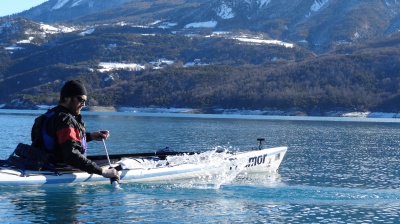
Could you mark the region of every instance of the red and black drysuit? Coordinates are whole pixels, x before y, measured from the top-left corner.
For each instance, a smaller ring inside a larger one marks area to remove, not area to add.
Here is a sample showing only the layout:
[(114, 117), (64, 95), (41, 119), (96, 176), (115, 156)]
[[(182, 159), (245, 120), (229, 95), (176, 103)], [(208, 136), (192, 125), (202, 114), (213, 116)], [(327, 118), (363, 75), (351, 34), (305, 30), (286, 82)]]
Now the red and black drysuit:
[[(91, 141), (92, 139), (89, 132), (87, 132), (81, 115), (75, 115), (65, 107), (59, 105), (47, 111), (46, 114), (53, 112), (55, 112), (53, 116), (47, 118), (45, 130), (49, 137), (54, 141), (52, 148), (46, 150), (53, 155), (53, 165), (60, 164), (66, 164), (91, 174), (94, 173), (100, 175), (102, 174), (102, 168), (95, 163), (85, 157), (87, 146), (87, 142)], [(32, 145), (40, 148), (45, 149), (43, 142), (43, 140), (41, 128), (36, 127), (43, 125), (43, 118), (39, 120), (40, 117), (35, 120), (31, 135), (32, 141)], [(39, 122), (42, 124), (37, 124)]]

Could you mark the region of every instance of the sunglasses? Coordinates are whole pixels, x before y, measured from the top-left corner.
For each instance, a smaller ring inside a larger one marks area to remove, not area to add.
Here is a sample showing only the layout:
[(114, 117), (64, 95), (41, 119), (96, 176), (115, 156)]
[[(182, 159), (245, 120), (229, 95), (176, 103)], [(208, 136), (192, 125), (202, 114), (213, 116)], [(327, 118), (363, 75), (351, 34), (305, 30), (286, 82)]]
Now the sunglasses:
[(83, 97), (77, 96), (76, 95), (76, 99), (81, 103), (85, 103), (86, 101), (86, 99), (81, 98)]

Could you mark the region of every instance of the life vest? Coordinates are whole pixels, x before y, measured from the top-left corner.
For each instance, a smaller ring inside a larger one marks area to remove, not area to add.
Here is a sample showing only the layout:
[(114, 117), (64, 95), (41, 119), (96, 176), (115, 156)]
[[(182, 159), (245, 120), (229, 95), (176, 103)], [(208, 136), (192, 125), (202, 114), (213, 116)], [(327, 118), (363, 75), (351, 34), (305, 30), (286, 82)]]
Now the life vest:
[(48, 111), (47, 113), (43, 114), (36, 118), (33, 126), (32, 127), (31, 137), (33, 146), (41, 148), (46, 150), (47, 151), (53, 151), (54, 149), (55, 143), (55, 139), (47, 133), (46, 128), (49, 121), (51, 117), (53, 117), (56, 113), (56, 111)]
[(49, 151), (54, 149), (55, 141), (47, 132), (46, 129), (50, 116), (51, 117), (55, 115), (55, 111), (52, 111), (52, 112), (44, 114), (44, 122), (41, 128), (42, 142), (45, 149)]

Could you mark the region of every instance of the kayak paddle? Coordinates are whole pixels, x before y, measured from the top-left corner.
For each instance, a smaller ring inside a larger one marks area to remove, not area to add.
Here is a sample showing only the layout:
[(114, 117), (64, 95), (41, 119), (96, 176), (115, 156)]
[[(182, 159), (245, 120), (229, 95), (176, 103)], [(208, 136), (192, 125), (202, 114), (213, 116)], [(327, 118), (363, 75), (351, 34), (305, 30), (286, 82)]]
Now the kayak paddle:
[[(117, 170), (117, 171), (121, 170), (116, 167), (112, 167), (108, 152), (105, 142), (104, 137), (102, 140), (104, 147), (106, 155), (109, 165), (109, 169), (113, 169), (113, 168)], [(110, 181), (112, 185), (116, 188), (120, 188), (119, 184), (120, 184), (118, 179), (114, 177), (115, 178), (110, 178)]]

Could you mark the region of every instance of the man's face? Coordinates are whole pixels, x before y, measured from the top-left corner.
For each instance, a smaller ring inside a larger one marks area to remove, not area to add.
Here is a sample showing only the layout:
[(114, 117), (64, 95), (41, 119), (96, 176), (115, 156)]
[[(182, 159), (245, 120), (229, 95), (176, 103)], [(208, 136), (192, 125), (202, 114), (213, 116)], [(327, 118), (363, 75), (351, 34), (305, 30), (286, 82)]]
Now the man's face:
[(85, 105), (86, 99), (87, 101), (87, 96), (85, 95), (79, 95), (81, 96), (76, 96), (70, 97), (70, 101), (68, 103), (68, 108), (72, 111), (77, 115), (79, 115), (81, 110)]

